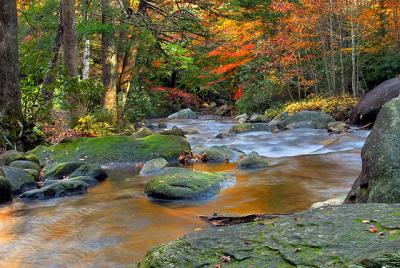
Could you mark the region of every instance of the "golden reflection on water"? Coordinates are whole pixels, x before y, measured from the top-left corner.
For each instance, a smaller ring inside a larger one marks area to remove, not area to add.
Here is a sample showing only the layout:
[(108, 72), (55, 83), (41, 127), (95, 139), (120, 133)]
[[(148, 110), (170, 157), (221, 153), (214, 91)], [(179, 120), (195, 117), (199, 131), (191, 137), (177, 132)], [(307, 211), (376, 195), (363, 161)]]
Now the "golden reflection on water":
[(197, 165), (190, 167), (197, 170), (231, 172), (236, 175), (236, 184), (223, 190), (219, 196), (206, 201), (186, 203), (162, 203), (149, 200), (142, 192), (148, 178), (139, 177), (129, 172), (112, 172), (110, 179), (98, 186), (91, 189), (87, 195), (45, 202), (25, 203), (15, 203), (10, 206), (0, 207), (0, 267), (125, 267), (140, 259), (145, 253), (151, 247), (177, 238), (198, 228), (207, 228), (206, 224), (198, 219), (198, 215), (209, 215), (215, 213), (227, 214), (278, 213), (296, 211), (308, 208), (312, 203), (330, 198), (347, 191), (358, 174), (361, 167), (358, 150), (354, 152), (281, 158), (272, 160), (273, 165), (267, 169), (254, 171), (238, 171), (234, 163), (209, 165)]

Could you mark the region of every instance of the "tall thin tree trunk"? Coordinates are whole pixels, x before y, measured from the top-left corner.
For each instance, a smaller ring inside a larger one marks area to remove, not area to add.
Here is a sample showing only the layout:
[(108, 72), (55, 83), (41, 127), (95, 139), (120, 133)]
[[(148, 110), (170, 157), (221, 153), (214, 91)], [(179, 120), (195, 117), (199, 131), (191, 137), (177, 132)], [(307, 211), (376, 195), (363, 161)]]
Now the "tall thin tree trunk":
[[(83, 36), (84, 47), (82, 59), (82, 80), (85, 80), (89, 78), (90, 70), (90, 53), (91, 51), (90, 40), (87, 32), (85, 32)], [(87, 25), (88, 21), (89, 3), (89, 0), (83, 0), (83, 5), (84, 5), (83, 9), (84, 15), (84, 21)]]
[[(63, 27), (63, 45), (64, 67), (64, 71), (66, 79), (71, 81), (77, 78), (78, 74), (77, 63), (77, 45), (75, 29), (75, 0), (62, 0), (62, 13), (61, 19)], [(74, 86), (68, 86), (67, 91), (67, 95), (66, 99), (69, 111), (70, 121), (71, 125), (75, 124), (78, 119), (84, 114), (84, 109), (81, 101), (79, 89)]]
[[(52, 57), (49, 62), (47, 72), (43, 80), (41, 87), (41, 93), (44, 97), (46, 112), (50, 117), (51, 114), (52, 106), (52, 102), (54, 91), (50, 86), (55, 81), (56, 73), (57, 66), (59, 62), (61, 45), (62, 45), (63, 27), (60, 20), (58, 27), (56, 35), (53, 44), (52, 53)], [(60, 17), (62, 11), (60, 8)]]
[[(115, 44), (114, 40), (114, 32), (109, 30), (106, 26), (102, 34), (102, 75), (104, 88), (103, 103), (103, 108), (111, 113), (113, 121), (115, 122), (117, 118), (117, 86), (116, 82), (117, 70), (117, 53)], [(102, 0), (102, 21), (103, 25), (112, 25), (112, 16), (111, 11), (113, 0)]]
[(334, 12), (333, 8), (333, 4), (332, 0), (329, 0), (330, 13), (329, 16), (329, 25), (330, 45), (330, 55), (331, 75), (332, 83), (331, 81), (333, 93), (334, 95), (336, 92), (336, 72), (335, 53), (335, 44), (334, 39), (333, 20), (333, 12)]
[(353, 96), (357, 96), (358, 94), (357, 83), (357, 79), (356, 52), (356, 38), (355, 34), (354, 15), (354, 11), (355, 7), (354, 4), (355, 0), (351, 0), (350, 9), (351, 17), (350, 21), (351, 27), (351, 34), (352, 54), (351, 56), (352, 60), (352, 90)]
[(21, 101), (21, 95), (19, 85), (18, 42), (17, 39), (17, 15), (16, 0), (0, 0), (0, 145), (4, 148), (16, 148), (22, 135), (23, 127), (22, 121), (23, 121)]

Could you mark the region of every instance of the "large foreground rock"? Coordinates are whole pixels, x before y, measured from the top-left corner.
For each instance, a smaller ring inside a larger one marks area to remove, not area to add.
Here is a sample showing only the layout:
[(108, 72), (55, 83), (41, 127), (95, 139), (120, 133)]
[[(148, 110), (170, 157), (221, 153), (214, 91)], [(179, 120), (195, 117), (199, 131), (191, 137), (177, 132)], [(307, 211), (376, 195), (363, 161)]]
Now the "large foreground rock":
[[(324, 268), (333, 267), (386, 267), (391, 268), (400, 267), (400, 204), (393, 205), (375, 204), (360, 204), (316, 209), (303, 212), (273, 220), (268, 220), (261, 223), (255, 223), (243, 224), (225, 227), (216, 227), (187, 235), (183, 238), (151, 250), (138, 266), (143, 268), (152, 267), (156, 268), (181, 267), (316, 267)], [(370, 232), (372, 223), (376, 226), (379, 232)]]
[(190, 151), (190, 144), (182, 137), (158, 135), (152, 135), (142, 138), (136, 138), (128, 136), (112, 136), (96, 138), (75, 138), (59, 144), (48, 147), (40, 146), (29, 152), (29, 155), (33, 155), (39, 157), (42, 165), (44, 166), (50, 163), (56, 163), (74, 161), (81, 161), (86, 163), (99, 164), (126, 164), (146, 161), (160, 157), (164, 158), (170, 162), (176, 162), (181, 152), (186, 151)]
[(26, 192), (19, 196), (21, 199), (34, 200), (42, 200), (54, 198), (60, 198), (60, 197), (76, 195), (83, 194), (87, 192), (88, 184), (82, 180), (76, 179), (69, 180), (63, 180), (53, 184), (46, 186), (42, 188)]
[(174, 200), (179, 200), (202, 199), (218, 194), (223, 186), (224, 181), (228, 180), (231, 176), (224, 174), (194, 171), (183, 168), (164, 168), (159, 176), (158, 176), (149, 181), (145, 187), (145, 194), (155, 199)]
[(360, 175), (357, 179), (346, 199), (346, 203), (362, 203), (366, 202), (383, 203), (400, 203), (400, 100), (396, 98), (387, 103), (382, 109), (378, 116), (375, 124), (362, 150), (362, 171)]
[(353, 124), (360, 124), (364, 125), (375, 121), (376, 117), (383, 105), (392, 99), (398, 97), (400, 92), (400, 78), (395, 78), (386, 81), (379, 85), (375, 88), (367, 93), (360, 101), (357, 105), (352, 111), (351, 120)]
[(197, 119), (198, 117), (196, 113), (194, 112), (189, 108), (185, 109), (184, 109), (177, 112), (168, 116), (168, 119)]

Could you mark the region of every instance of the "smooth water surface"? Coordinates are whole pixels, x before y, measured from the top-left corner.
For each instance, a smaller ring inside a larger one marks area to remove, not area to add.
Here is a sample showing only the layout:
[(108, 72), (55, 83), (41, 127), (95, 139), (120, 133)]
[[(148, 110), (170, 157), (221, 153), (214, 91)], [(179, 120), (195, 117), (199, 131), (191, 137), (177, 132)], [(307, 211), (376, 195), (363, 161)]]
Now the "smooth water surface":
[(200, 134), (190, 135), (189, 140), (193, 146), (200, 145), (208, 146), (225, 144), (248, 153), (254, 150), (270, 158), (271, 166), (267, 169), (252, 171), (238, 171), (235, 163), (219, 164), (200, 164), (190, 167), (197, 170), (218, 171), (230, 171), (236, 175), (236, 183), (211, 200), (187, 203), (162, 203), (149, 200), (143, 193), (144, 185), (150, 178), (139, 177), (136, 170), (116, 170), (110, 172), (110, 178), (105, 182), (93, 188), (85, 195), (41, 202), (24, 203), (17, 201), (10, 205), (0, 207), (0, 267), (126, 267), (139, 260), (152, 246), (175, 239), (198, 228), (207, 228), (206, 224), (198, 219), (198, 215), (225, 214), (276, 213), (292, 212), (308, 208), (312, 203), (328, 199), (348, 191), (361, 169), (360, 150), (369, 132), (364, 131), (351, 134), (329, 136), (325, 130), (300, 129), (281, 133), (253, 132), (219, 140), (214, 138), (218, 133), (225, 132), (233, 125), (233, 121), (225, 120), (205, 119), (201, 120), (187, 120), (168, 123), (190, 130), (197, 130)]

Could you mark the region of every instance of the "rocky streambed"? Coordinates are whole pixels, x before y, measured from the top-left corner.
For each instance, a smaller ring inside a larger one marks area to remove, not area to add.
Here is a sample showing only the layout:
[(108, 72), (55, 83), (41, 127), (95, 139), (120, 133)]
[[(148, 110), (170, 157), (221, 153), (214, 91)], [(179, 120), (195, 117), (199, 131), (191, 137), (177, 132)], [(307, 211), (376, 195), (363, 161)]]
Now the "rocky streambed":
[[(146, 185), (157, 177), (151, 175), (142, 177), (133, 162), (161, 157), (170, 160), (177, 157), (180, 151), (188, 147), (183, 138), (173, 136), (167, 130), (161, 141), (159, 135), (144, 138), (134, 137), (122, 143), (111, 137), (108, 142), (76, 140), (60, 144), (58, 148), (38, 148), (34, 154), (40, 158), (40, 165), (48, 165), (54, 158), (57, 162), (70, 161), (82, 161), (88, 164), (100, 164), (107, 169), (108, 179), (87, 190), (87, 194), (35, 202), (22, 202), (15, 198), (13, 203), (0, 207), (0, 267), (20, 266), (37, 267), (125, 267), (140, 260), (151, 247), (173, 240), (187, 233), (208, 227), (197, 216), (216, 213), (224, 214), (275, 213), (293, 212), (307, 209), (313, 203), (347, 193), (361, 169), (360, 151), (368, 134), (367, 130), (349, 133), (329, 135), (326, 129), (303, 128), (293, 127), (284, 132), (273, 133), (268, 129), (251, 129), (236, 134), (229, 130), (238, 123), (234, 120), (202, 117), (198, 119), (177, 119), (151, 123), (157, 126), (156, 132), (162, 132), (164, 128), (180, 127), (184, 130), (192, 149), (207, 150), (213, 146), (227, 146), (232, 153), (222, 154), (223, 158), (230, 158), (229, 164), (219, 160), (207, 164), (195, 164), (187, 168), (199, 172), (217, 172), (234, 176), (235, 180), (206, 198), (184, 199), (167, 202), (158, 198), (150, 198), (145, 194)], [(268, 167), (259, 169), (239, 169), (238, 164), (240, 155), (248, 154), (257, 151), (256, 160), (260, 157), (268, 163)], [(74, 143), (80, 143), (79, 150), (75, 150)], [(175, 139), (180, 142), (169, 142), (165, 139)], [(215, 154), (215, 159), (220, 159), (221, 154)], [(212, 177), (217, 181), (221, 178)]]

